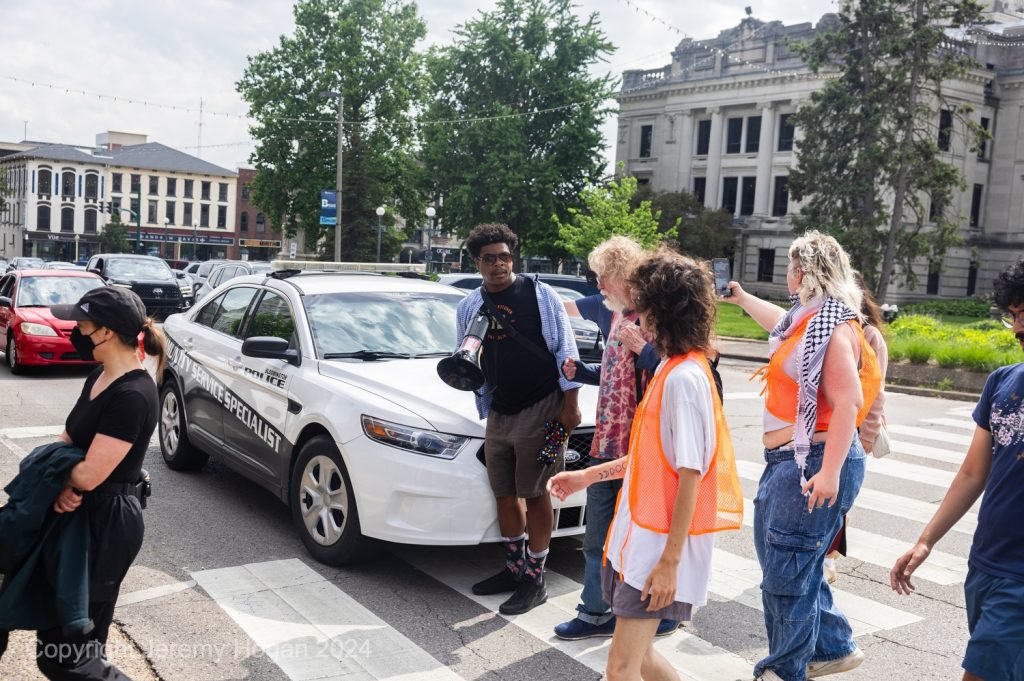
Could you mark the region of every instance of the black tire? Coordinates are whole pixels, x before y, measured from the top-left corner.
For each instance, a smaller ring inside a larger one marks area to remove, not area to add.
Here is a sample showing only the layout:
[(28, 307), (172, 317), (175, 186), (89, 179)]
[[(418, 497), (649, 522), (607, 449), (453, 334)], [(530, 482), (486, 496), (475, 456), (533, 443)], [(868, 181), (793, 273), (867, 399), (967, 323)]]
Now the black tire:
[(308, 552), (319, 562), (336, 566), (367, 560), (377, 554), (377, 543), (361, 534), (360, 524), (352, 487), (345, 465), (334, 442), (325, 434), (313, 438), (303, 445), (293, 468), (289, 488), (289, 503), (294, 524)]
[(23, 374), (25, 370), (25, 366), (20, 361), (17, 352), (15, 340), (13, 334), (9, 334), (5, 348), (5, 361), (12, 374), (17, 375)]
[(161, 453), (166, 464), (170, 469), (178, 471), (196, 470), (206, 464), (208, 455), (191, 444), (188, 437), (182, 398), (179, 389), (172, 378), (168, 378), (161, 391), (158, 424)]

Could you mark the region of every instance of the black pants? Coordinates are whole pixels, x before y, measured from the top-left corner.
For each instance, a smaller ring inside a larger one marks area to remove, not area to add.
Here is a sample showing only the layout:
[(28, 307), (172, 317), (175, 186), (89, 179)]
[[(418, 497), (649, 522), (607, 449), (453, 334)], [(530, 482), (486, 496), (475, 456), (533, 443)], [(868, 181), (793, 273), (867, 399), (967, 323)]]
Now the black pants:
[(138, 499), (130, 495), (88, 497), (91, 529), (90, 595), (89, 614), (95, 628), (87, 634), (73, 634), (58, 628), (38, 632), (37, 655), (37, 667), (51, 681), (132, 681), (129, 677), (106, 661), (105, 648), (121, 583), (142, 545), (144, 530), (141, 508)]

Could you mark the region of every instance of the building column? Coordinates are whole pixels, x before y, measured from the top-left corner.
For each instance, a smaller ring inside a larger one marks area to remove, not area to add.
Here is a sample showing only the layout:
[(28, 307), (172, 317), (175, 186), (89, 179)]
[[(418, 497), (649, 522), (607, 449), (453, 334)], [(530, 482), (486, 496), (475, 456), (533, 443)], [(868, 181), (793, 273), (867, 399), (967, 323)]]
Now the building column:
[(772, 103), (768, 102), (758, 106), (761, 112), (761, 124), (757, 164), (756, 185), (754, 205), (754, 215), (767, 216), (770, 211), (769, 203), (772, 174), (772, 165), (774, 153), (774, 139), (776, 110)]
[(692, 110), (687, 109), (678, 112), (680, 123), (678, 135), (678, 148), (679, 152), (677, 176), (677, 181), (673, 191), (691, 191), (694, 124)]
[(723, 115), (721, 107), (708, 107), (711, 118), (710, 136), (707, 165), (707, 175), (705, 195), (705, 207), (714, 210), (720, 208), (719, 191), (721, 180), (722, 133), (723, 123)]

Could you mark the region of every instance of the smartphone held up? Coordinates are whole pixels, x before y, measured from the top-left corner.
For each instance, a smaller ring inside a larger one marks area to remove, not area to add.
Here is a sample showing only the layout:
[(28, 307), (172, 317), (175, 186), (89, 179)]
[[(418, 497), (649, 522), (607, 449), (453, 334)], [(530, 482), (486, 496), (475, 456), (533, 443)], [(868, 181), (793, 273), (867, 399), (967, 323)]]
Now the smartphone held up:
[(728, 297), (732, 295), (729, 283), (731, 279), (730, 274), (730, 263), (728, 259), (722, 258), (714, 258), (712, 261), (716, 292), (719, 296)]

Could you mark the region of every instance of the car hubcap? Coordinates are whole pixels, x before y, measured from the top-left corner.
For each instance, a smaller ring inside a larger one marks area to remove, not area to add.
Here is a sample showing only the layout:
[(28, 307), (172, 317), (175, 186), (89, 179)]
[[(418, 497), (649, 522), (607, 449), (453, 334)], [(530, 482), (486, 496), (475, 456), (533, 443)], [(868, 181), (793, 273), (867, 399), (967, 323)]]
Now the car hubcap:
[(167, 454), (175, 454), (180, 434), (179, 429), (179, 415), (178, 404), (175, 393), (169, 391), (165, 396), (161, 413), (162, 443)]
[(299, 505), (304, 523), (311, 538), (321, 545), (332, 545), (340, 539), (347, 519), (349, 502), (342, 472), (330, 457), (323, 455), (318, 455), (311, 458), (304, 468), (299, 488)]

